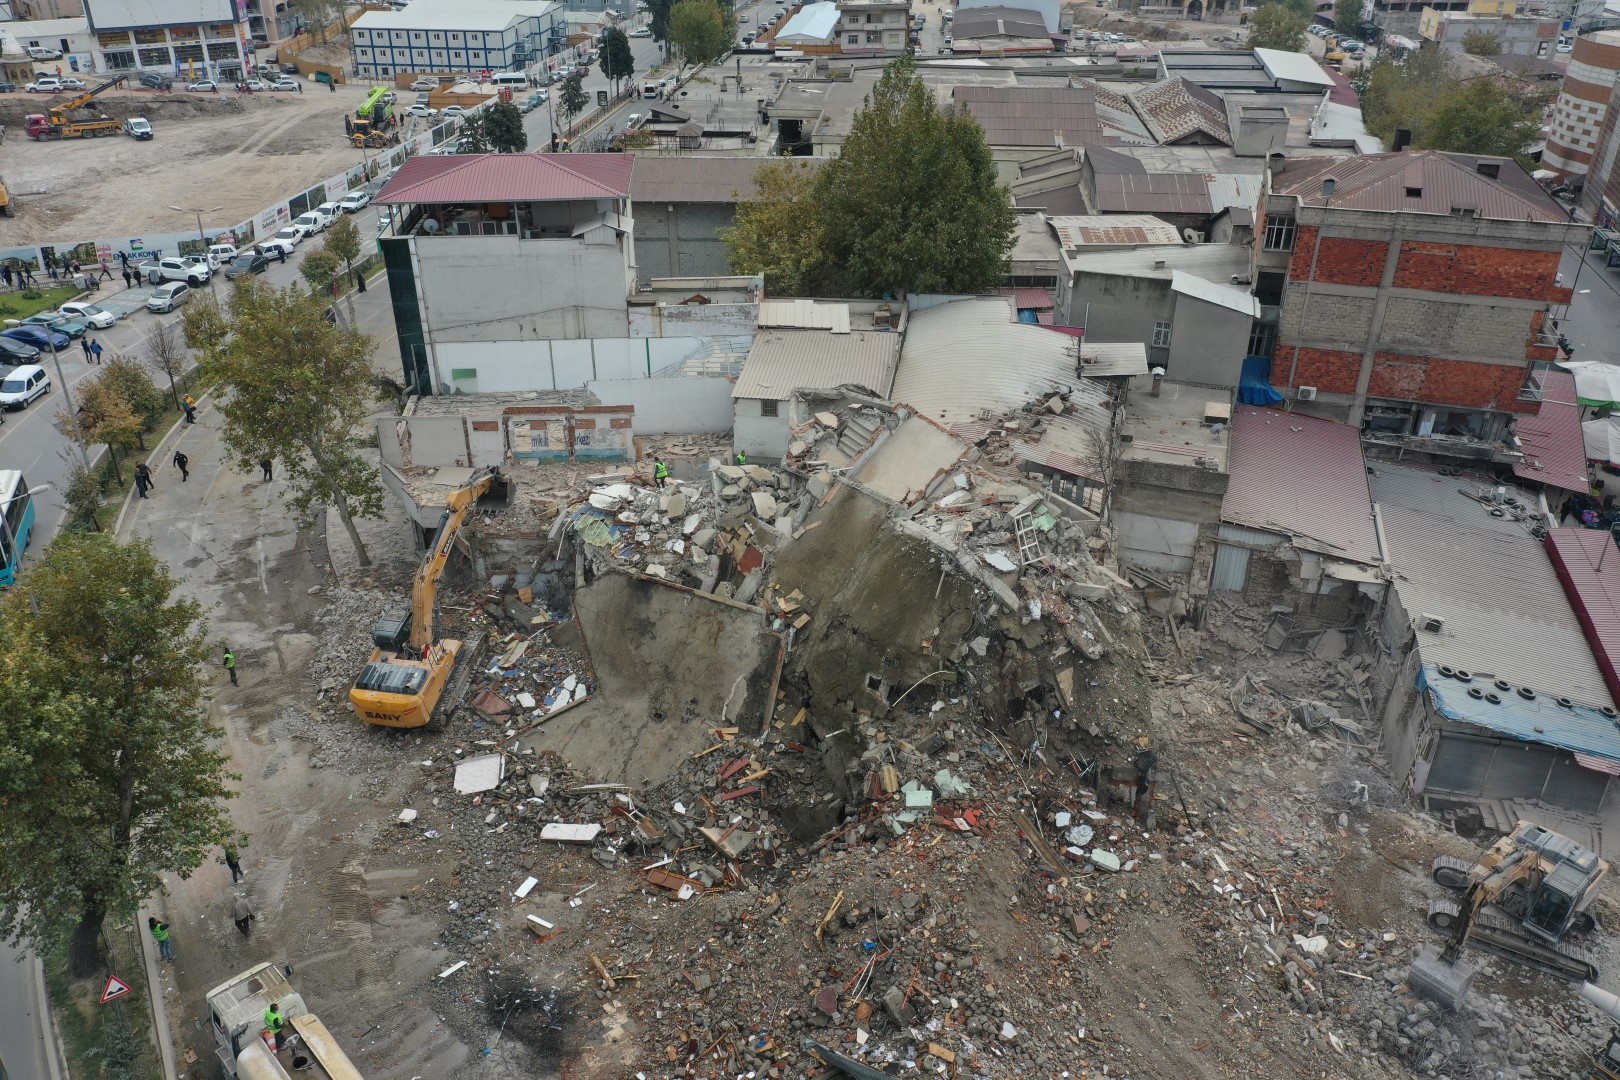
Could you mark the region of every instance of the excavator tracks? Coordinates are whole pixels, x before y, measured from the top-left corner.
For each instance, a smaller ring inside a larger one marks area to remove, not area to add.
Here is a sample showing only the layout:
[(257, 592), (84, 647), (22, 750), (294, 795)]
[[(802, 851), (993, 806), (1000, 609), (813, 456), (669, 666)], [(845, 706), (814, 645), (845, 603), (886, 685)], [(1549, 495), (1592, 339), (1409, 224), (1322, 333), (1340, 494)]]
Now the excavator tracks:
[(1476, 865), (1475, 862), (1442, 855), (1434, 858), (1431, 868), (1432, 879), (1443, 887), (1458, 891), (1466, 889)]
[[(1476, 916), (1466, 944), (1470, 947), (1497, 955), (1520, 965), (1576, 983), (1597, 981), (1598, 971), (1595, 957), (1585, 950), (1563, 943), (1549, 944), (1527, 937), (1518, 923), (1486, 907)], [(1428, 925), (1439, 933), (1450, 934), (1460, 914), (1459, 905), (1440, 899), (1429, 904)]]

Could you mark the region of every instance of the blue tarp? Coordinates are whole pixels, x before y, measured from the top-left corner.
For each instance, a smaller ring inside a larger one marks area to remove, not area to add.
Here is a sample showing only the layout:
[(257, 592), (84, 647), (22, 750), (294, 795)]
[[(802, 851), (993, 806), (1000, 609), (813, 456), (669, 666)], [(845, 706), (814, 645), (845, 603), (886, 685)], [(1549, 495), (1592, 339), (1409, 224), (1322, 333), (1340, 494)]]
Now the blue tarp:
[(1038, 324), (1038, 310), (1030, 308), (1020, 308), (1018, 311), (1018, 322), (1028, 324)]
[[(1532, 700), (1523, 699), (1515, 689), (1499, 691), (1490, 675), (1475, 674), (1467, 684), (1442, 675), (1435, 665), (1423, 665), (1418, 675), (1418, 686), (1429, 693), (1437, 711), (1451, 720), (1470, 724), (1527, 742), (1536, 742), (1620, 763), (1620, 730), (1615, 719), (1599, 709), (1577, 704), (1567, 707), (1559, 705), (1555, 697), (1538, 691)], [(1498, 702), (1469, 695), (1471, 689), (1497, 696)]]
[(1279, 404), (1285, 400), (1283, 396), (1271, 386), (1269, 380), (1271, 365), (1271, 358), (1251, 356), (1244, 359), (1241, 373), (1238, 399), (1240, 403), (1257, 406), (1267, 407)]

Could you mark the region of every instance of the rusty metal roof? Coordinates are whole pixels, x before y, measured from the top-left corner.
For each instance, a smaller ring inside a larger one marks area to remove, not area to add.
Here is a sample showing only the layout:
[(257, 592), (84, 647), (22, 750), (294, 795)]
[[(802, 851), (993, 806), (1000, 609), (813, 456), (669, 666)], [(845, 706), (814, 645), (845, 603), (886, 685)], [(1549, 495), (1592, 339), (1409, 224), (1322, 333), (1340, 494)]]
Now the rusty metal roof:
[(1514, 473), (1523, 479), (1538, 482), (1554, 488), (1584, 494), (1590, 489), (1580, 406), (1576, 403), (1574, 375), (1564, 371), (1549, 370), (1542, 375), (1543, 399), (1537, 416), (1521, 418), (1516, 424), (1516, 433), (1521, 442), (1524, 458), (1514, 466)]
[(1200, 175), (1181, 173), (1136, 174), (1117, 172), (1095, 175), (1096, 210), (1105, 213), (1139, 213), (1208, 215), (1214, 212), (1206, 178)]
[(1175, 143), (1197, 134), (1230, 147), (1232, 140), (1224, 103), (1217, 95), (1184, 78), (1177, 77), (1134, 91), (1129, 95), (1131, 102), (1159, 143)]
[(952, 88), (953, 101), (971, 114), (985, 131), (986, 142), (993, 146), (1101, 145), (1115, 140), (1103, 130), (1097, 115), (1094, 92), (1084, 87), (1051, 87), (958, 85)]
[(413, 156), (396, 171), (375, 200), (379, 204), (464, 203), (561, 201), (628, 198), (630, 181), (635, 158), (629, 154), (515, 154)]
[(1544, 541), (1547, 552), (1612, 697), (1620, 702), (1620, 554), (1609, 532), (1580, 528), (1557, 528), (1548, 531)]
[[(1274, 193), (1298, 198), (1303, 205), (1343, 209), (1447, 215), (1458, 209), (1470, 210), (1480, 217), (1502, 220), (1568, 223), (1569, 217), (1514, 159), (1431, 151), (1416, 151), (1341, 158), (1292, 158), (1275, 182)], [(1333, 181), (1327, 196), (1322, 193), (1327, 180)], [(1494, 178), (1481, 169), (1498, 173)]]
[(1240, 405), (1234, 412), (1228, 463), (1230, 483), (1222, 504), (1221, 519), (1235, 524), (1289, 534), (1295, 546), (1363, 564), (1378, 564), (1381, 560), (1358, 429), (1345, 424), (1268, 409)]
[(1063, 248), (1132, 246), (1154, 244), (1181, 244), (1184, 238), (1176, 227), (1151, 214), (1109, 216), (1049, 216), (1049, 222)]

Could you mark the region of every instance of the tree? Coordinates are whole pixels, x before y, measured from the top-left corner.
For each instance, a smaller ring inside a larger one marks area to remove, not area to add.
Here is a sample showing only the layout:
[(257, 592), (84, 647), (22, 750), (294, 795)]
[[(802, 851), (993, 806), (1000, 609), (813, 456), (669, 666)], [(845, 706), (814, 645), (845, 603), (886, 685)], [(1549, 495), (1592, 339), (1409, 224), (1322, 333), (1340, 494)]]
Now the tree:
[(304, 19), (310, 34), (318, 41), (324, 41), (329, 35), (332, 24), (337, 23), (342, 19), (345, 6), (344, 0), (290, 0), (289, 6)]
[(788, 158), (778, 162), (766, 162), (757, 168), (754, 179), (755, 193), (751, 199), (738, 198), (734, 227), (718, 231), (726, 246), (728, 262), (734, 274), (764, 274), (768, 291), (773, 295), (801, 295), (811, 289), (822, 264), (822, 238), (815, 200), (815, 176), (805, 159)]
[[(166, 377), (175, 408), (180, 408), (181, 403), (176, 384), (190, 362), (174, 320), (160, 324), (148, 337), (148, 354), (154, 367)], [(207, 308), (212, 318), (221, 318), (212, 295), (204, 294), (197, 297), (196, 302), (188, 306), (188, 311), (196, 311), (200, 308)]]
[(571, 136), (574, 119), (586, 108), (588, 100), (582, 85), (582, 76), (577, 72), (565, 79), (561, 85), (557, 101), (561, 107)]
[(633, 53), (628, 37), (623, 31), (615, 26), (604, 31), (602, 38), (602, 67), (604, 74), (617, 84), (633, 76), (635, 65)]
[(1388, 146), (1392, 145), (1396, 131), (1403, 130), (1414, 132), (1420, 129), (1434, 102), (1456, 86), (1456, 81), (1449, 71), (1445, 54), (1437, 48), (1427, 47), (1409, 52), (1400, 65), (1382, 57), (1374, 63), (1367, 75), (1366, 88), (1362, 96), (1362, 112), (1365, 126)]
[(815, 203), (822, 236), (823, 260), (855, 294), (878, 296), (901, 292), (975, 292), (1005, 284), (1016, 219), (1008, 189), (998, 183), (996, 167), (979, 125), (967, 111), (941, 110), (910, 57), (890, 62), (853, 122), (839, 155), (822, 166), (817, 175)]
[(326, 321), (323, 299), (253, 283), (238, 287), (233, 295), (229, 339), (220, 339), (206, 323), (199, 323), (198, 339), (192, 340), (190, 311), (186, 318), (188, 341), (205, 353), (204, 366), (225, 388), (220, 405), (226, 446), (245, 468), (267, 457), (280, 460), (291, 507), (303, 516), (315, 505), (329, 506), (338, 516), (355, 547), (362, 567), (372, 562), (355, 525), (356, 516), (379, 517), (384, 502), (376, 465), (359, 436), (372, 409), (372, 339), (349, 326), (333, 326)]
[(727, 13), (716, 0), (680, 0), (673, 7), (670, 18), (670, 41), (679, 50), (684, 62), (699, 66), (710, 64), (725, 54), (734, 39), (734, 33), (728, 26)]
[(90, 469), (78, 455), (69, 451), (62, 451), (60, 455), (67, 470), (68, 481), (63, 490), (63, 500), (66, 508), (65, 523), (68, 528), (98, 532), (102, 531), (98, 518), (102, 500), (102, 485), (95, 472)]
[(670, 27), (674, 0), (645, 0), (649, 15), (649, 28), (654, 40), (664, 46), (664, 55), (668, 56), (670, 41)]
[(470, 116), (463, 129), (463, 136), (471, 140), (473, 153), (519, 153), (527, 149), (527, 136), (524, 130), (521, 110), (512, 102), (498, 102)]
[(1540, 136), (1541, 103), (1493, 80), (1479, 79), (1462, 83), (1440, 96), (1428, 113), (1417, 134), (1416, 144), (1419, 148), (1483, 155), (1522, 157)]
[(199, 604), (174, 596), (177, 583), (144, 540), (121, 545), (107, 535), (63, 533), (24, 579), (0, 600), (0, 748), (0, 863), (6, 867), (6, 888), (0, 891), (0, 929), (11, 940), (53, 941), (71, 928), (70, 968), (81, 977), (98, 968), (97, 940), (105, 919), (129, 920), (144, 897), (162, 888), (164, 874), (189, 875), (214, 847), (237, 839), (223, 808), (231, 775), (218, 745), (224, 731), (209, 723), (199, 671), (218, 656), (206, 641)]
[[(153, 430), (166, 409), (162, 393), (142, 364), (132, 358), (120, 355), (106, 362), (97, 381), (128, 403), (134, 413), (141, 419), (143, 432)], [(139, 448), (144, 449), (144, 441), (140, 441)]]
[(328, 228), (324, 242), (324, 249), (342, 262), (347, 275), (353, 278), (355, 261), (360, 258), (362, 244), (359, 230), (352, 215), (344, 214)]
[(98, 381), (81, 384), (79, 391), (78, 412), (74, 415), (64, 403), (57, 413), (58, 422), (66, 428), (77, 427), (88, 444), (103, 443), (108, 446), (115, 474), (122, 485), (121, 457), (143, 446), (143, 421), (130, 404), (111, 387)]
[(1464, 35), (1462, 42), (1463, 51), (1471, 55), (1482, 56), (1493, 56), (1500, 55), (1502, 51), (1501, 41), (1497, 36), (1487, 31), (1471, 31)]
[(1262, 6), (1251, 16), (1248, 43), (1252, 50), (1262, 48), (1296, 52), (1306, 50), (1308, 19), (1282, 4), (1273, 3)]
[(1335, 29), (1341, 34), (1354, 36), (1360, 33), (1365, 17), (1365, 0), (1335, 0), (1333, 11)]
[(323, 247), (310, 252), (305, 256), (300, 267), (300, 273), (310, 285), (311, 292), (330, 297), (331, 287), (342, 270), (341, 262), (335, 254)]

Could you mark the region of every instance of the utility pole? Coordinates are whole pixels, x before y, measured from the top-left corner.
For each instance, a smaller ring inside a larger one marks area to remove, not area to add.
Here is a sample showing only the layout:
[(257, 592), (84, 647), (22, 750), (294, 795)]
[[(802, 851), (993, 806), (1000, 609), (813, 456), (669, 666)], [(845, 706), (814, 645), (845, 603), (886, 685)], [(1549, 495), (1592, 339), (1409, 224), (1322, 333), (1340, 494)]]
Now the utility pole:
[(202, 249), (202, 257), (209, 268), (209, 281), (210, 289), (214, 289), (214, 269), (208, 258), (208, 240), (201, 221), (202, 214), (206, 213), (210, 214), (220, 212), (224, 207), (217, 207), (205, 210), (201, 209), (189, 209), (170, 205), (168, 208), (179, 213), (192, 213), (195, 217)]

